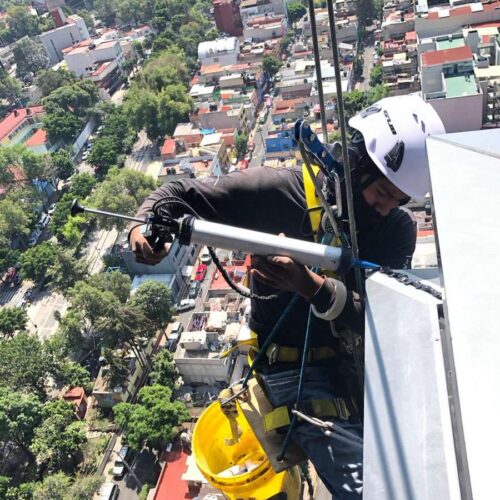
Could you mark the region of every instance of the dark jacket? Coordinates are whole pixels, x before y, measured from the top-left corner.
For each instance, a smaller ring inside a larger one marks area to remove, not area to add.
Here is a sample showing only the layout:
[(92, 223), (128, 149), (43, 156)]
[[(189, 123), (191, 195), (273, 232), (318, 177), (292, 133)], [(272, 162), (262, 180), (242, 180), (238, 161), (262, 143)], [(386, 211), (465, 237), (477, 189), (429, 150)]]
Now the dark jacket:
[[(151, 194), (140, 208), (138, 215), (142, 216), (150, 212), (154, 203), (166, 197), (175, 196), (187, 202), (202, 218), (211, 221), (274, 234), (283, 233), (289, 237), (313, 241), (313, 235), (307, 212), (302, 173), (301, 169), (278, 169), (259, 167), (214, 178), (184, 179), (166, 184)], [(397, 268), (408, 267), (415, 248), (416, 235), (415, 222), (405, 210), (395, 209), (378, 224), (359, 234), (360, 258)], [(291, 299), (292, 293), (281, 293), (275, 301), (262, 301), (252, 300), (250, 327), (258, 333), (261, 344)], [(301, 299), (286, 320), (275, 341), (284, 345), (302, 347), (309, 308), (309, 304), (305, 299)], [(362, 334), (364, 323), (363, 312), (350, 292), (345, 308), (334, 324), (339, 328), (349, 327)], [(329, 322), (314, 317), (314, 333), (311, 346), (336, 345)], [(320, 312), (326, 311), (331, 301), (332, 284), (328, 280), (311, 301)], [(251, 290), (260, 295), (269, 295), (276, 292), (253, 279)], [(171, 215), (176, 218), (188, 212), (181, 204), (171, 204)]]

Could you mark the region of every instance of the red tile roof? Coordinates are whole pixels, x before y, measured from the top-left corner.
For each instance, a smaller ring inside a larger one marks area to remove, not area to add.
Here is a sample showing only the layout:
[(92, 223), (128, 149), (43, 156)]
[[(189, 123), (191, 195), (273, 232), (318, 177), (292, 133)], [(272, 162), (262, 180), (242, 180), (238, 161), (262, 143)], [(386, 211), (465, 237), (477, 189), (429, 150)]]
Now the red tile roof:
[(181, 449), (180, 445), (176, 444), (170, 453), (166, 454), (166, 462), (163, 469), (157, 484), (154, 496), (154, 500), (180, 500), (191, 499), (197, 496), (197, 492), (190, 490), (187, 482), (181, 479), (182, 474), (187, 470), (187, 459), (188, 455)]
[(47, 133), (43, 128), (39, 128), (25, 143), (27, 147), (33, 146), (37, 146), (45, 144), (47, 141)]
[(85, 394), (84, 389), (81, 387), (76, 387), (69, 390), (64, 394), (63, 398), (66, 400), (79, 400), (84, 398)]
[(106, 61), (99, 65), (99, 66), (92, 74), (92, 76), (97, 76), (101, 74), (111, 63), (111, 61)]
[(4, 139), (7, 136), (21, 124), (25, 121), (28, 115), (27, 112), (28, 109), (30, 110), (31, 116), (45, 112), (43, 106), (35, 106), (30, 108), (22, 108), (16, 110), (11, 113), (0, 122), (0, 141)]
[(0, 184), (0, 195), (5, 194), (10, 188), (20, 184), (24, 184), (28, 182), (28, 180), (25, 175), (22, 169), (17, 165), (12, 165), (5, 168), (12, 176), (12, 180), (4, 184)]
[(174, 139), (169, 138), (165, 140), (161, 150), (161, 155), (170, 155), (175, 154), (176, 148), (176, 143)]
[(425, 52), (422, 56), (422, 66), (431, 66), (435, 65), (462, 61), (472, 59), (472, 52), (469, 46), (458, 47), (449, 49)]

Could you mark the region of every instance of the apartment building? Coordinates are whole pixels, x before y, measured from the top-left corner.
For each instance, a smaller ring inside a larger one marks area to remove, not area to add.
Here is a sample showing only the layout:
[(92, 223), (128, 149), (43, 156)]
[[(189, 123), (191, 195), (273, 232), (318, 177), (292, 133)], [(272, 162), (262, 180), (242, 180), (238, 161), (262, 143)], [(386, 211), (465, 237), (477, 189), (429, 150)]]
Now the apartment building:
[(473, 53), (468, 45), (426, 52), (421, 55), (421, 81), (423, 98), (432, 105), (441, 118), (448, 133), (481, 129), (483, 121), (483, 97), (481, 88), (474, 72), (473, 59)]
[(215, 64), (226, 65), (237, 64), (240, 48), (240, 44), (238, 38), (234, 37), (228, 37), (226, 38), (221, 38), (211, 41), (201, 42), (198, 46), (198, 58), (201, 65), (210, 65)]
[(273, 14), (271, 15), (250, 17), (244, 22), (243, 37), (246, 39), (258, 42), (284, 37), (286, 35), (288, 24), (286, 15)]
[(219, 32), (229, 34), (227, 35), (238, 37), (242, 36), (243, 32), (243, 26), (240, 11), (240, 0), (213, 0), (214, 17), (217, 28)]
[(261, 16), (281, 15), (286, 16), (287, 13), (286, 8), (286, 4), (284, 0), (242, 0), (240, 4), (240, 10), (241, 18), (244, 24), (251, 17)]
[(72, 15), (67, 18), (67, 24), (45, 32), (39, 35), (39, 39), (46, 51), (52, 63), (55, 64), (62, 61), (64, 57), (63, 53), (63, 49), (74, 46), (84, 40), (90, 40), (90, 35), (84, 20), (79, 15)]

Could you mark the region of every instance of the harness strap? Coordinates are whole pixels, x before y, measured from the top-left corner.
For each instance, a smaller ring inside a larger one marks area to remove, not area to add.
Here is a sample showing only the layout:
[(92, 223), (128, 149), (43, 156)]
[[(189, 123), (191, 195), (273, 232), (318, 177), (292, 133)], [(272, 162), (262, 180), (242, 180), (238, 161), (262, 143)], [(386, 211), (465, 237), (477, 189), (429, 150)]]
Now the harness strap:
[[(317, 196), (314, 181), (311, 177), (305, 165), (303, 165), (302, 168), (303, 180), (305, 193), (306, 203), (312, 230), (314, 234), (317, 234), (320, 227), (322, 212), (322, 207), (319, 199)], [(320, 169), (317, 165), (312, 165), (313, 171), (316, 177)]]
[[(307, 414), (318, 418), (322, 418), (326, 417), (346, 420), (350, 417), (351, 413), (344, 399), (340, 398), (335, 398), (331, 400), (314, 400), (301, 402), (300, 407), (303, 412)], [(268, 432), (290, 425), (291, 421), (291, 413), (288, 406), (279, 406), (263, 416), (264, 426), (265, 431)]]

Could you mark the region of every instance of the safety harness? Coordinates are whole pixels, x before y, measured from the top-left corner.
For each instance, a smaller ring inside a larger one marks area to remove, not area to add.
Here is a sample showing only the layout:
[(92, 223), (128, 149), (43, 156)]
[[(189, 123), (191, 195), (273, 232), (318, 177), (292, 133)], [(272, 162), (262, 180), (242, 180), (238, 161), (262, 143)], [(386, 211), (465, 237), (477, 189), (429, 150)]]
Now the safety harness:
[[(294, 409), (315, 418), (331, 417), (346, 420), (350, 417), (355, 406), (353, 401), (346, 402), (343, 398), (332, 398), (331, 400), (321, 399), (301, 402), (296, 409), (289, 406), (279, 406), (262, 415), (264, 429), (266, 433), (287, 427), (292, 423)], [(316, 240), (320, 234), (323, 210), (316, 192), (314, 181), (306, 167), (302, 167), (304, 189), (307, 211), (312, 231)], [(301, 349), (270, 342), (264, 349), (264, 354), (270, 366), (276, 363), (287, 363), (296, 364), (300, 362), (303, 354)], [(259, 361), (262, 355), (258, 343), (258, 335), (252, 331), (249, 339), (240, 342), (221, 356), (227, 356), (236, 349), (245, 346), (249, 346), (248, 361), (250, 366)], [(308, 362), (320, 361), (336, 357), (338, 353), (330, 345), (321, 347), (312, 347), (308, 349), (307, 358)], [(229, 420), (234, 419), (234, 403), (238, 392), (231, 391), (232, 398), (224, 411)], [(320, 168), (312, 165), (314, 175), (318, 175)], [(236, 429), (232, 427), (233, 439), (237, 438)], [(257, 373), (256, 379), (262, 387)], [(225, 396), (230, 395), (226, 391)]]

